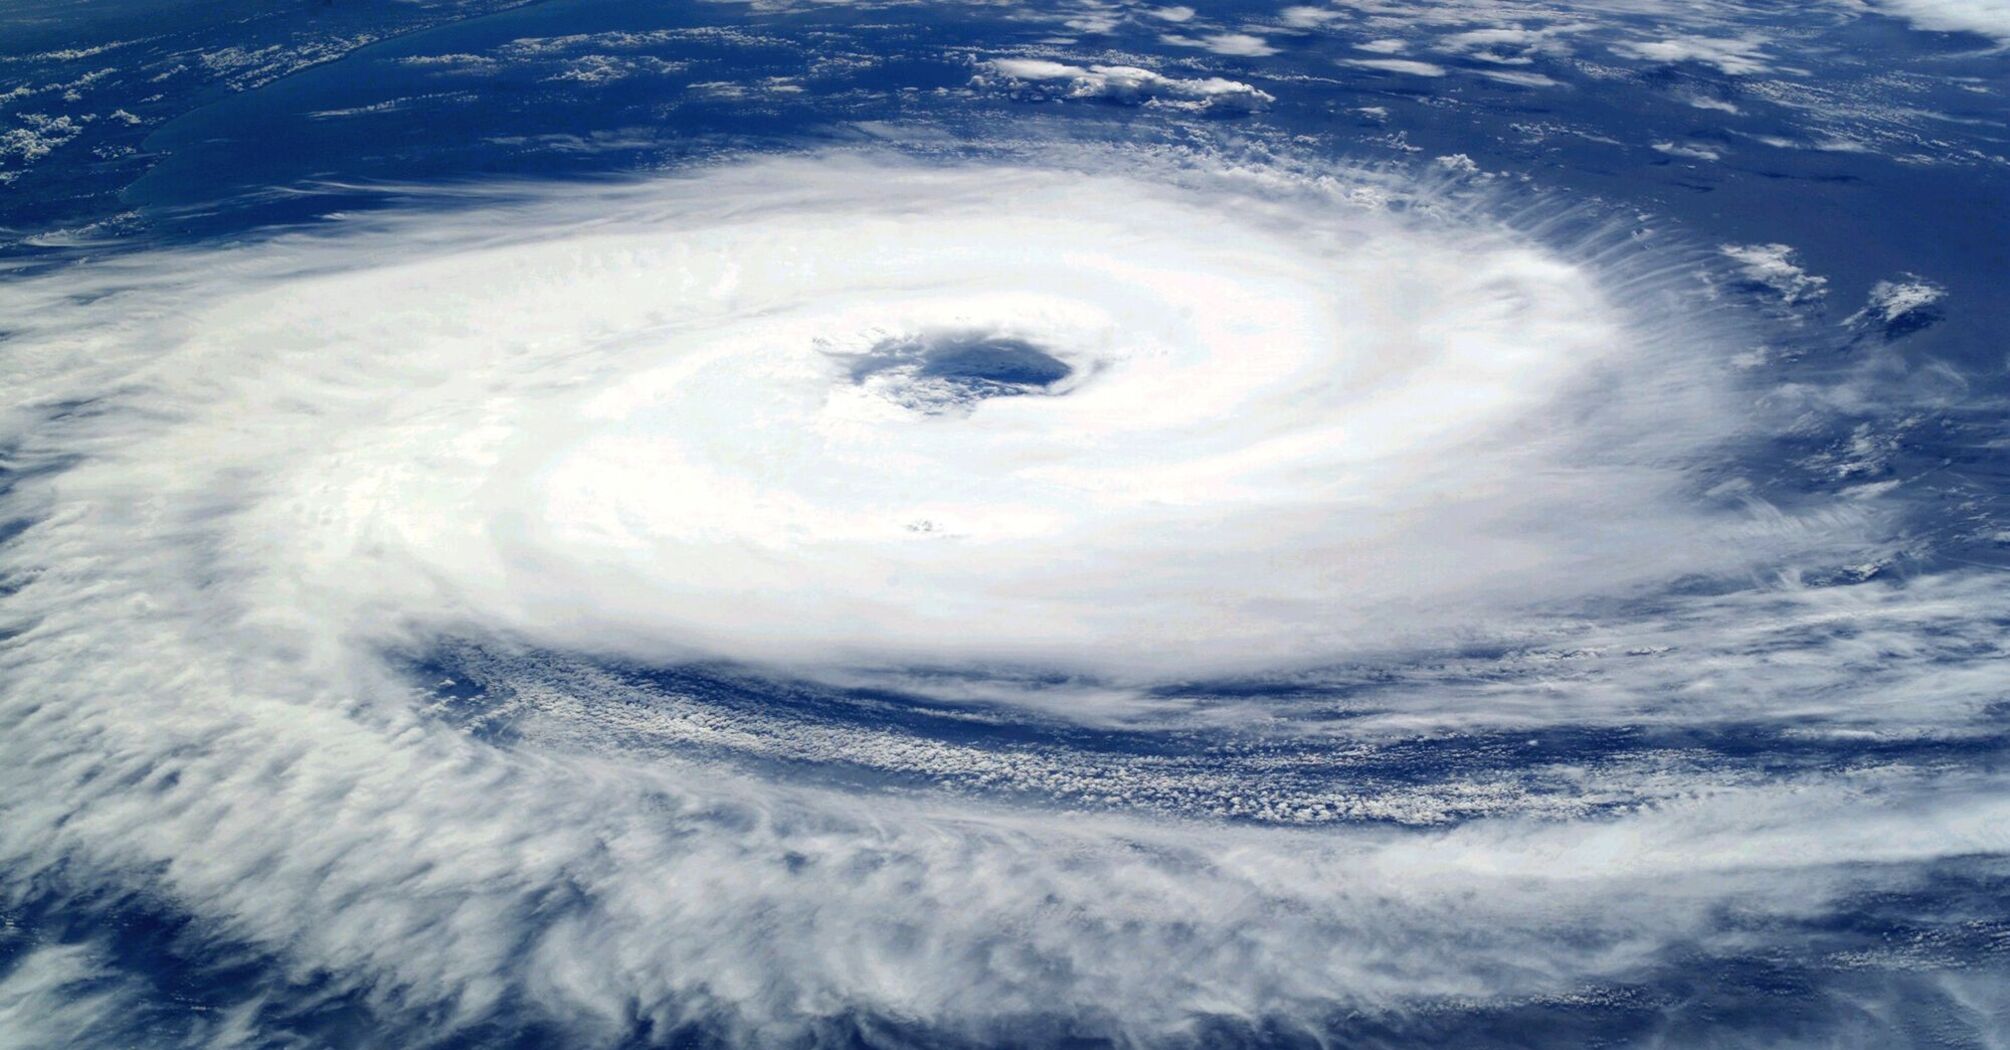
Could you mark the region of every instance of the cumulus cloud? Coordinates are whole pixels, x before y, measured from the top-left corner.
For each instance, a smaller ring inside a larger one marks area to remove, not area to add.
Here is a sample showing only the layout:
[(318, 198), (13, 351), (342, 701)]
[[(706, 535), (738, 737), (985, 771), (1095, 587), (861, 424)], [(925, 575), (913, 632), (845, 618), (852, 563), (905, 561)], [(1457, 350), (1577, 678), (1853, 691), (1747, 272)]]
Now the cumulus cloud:
[(1937, 319), (1937, 307), (1947, 294), (1943, 286), (1914, 274), (1908, 274), (1897, 280), (1880, 280), (1871, 287), (1865, 306), (1850, 317), (1848, 323), (1881, 325), (1888, 333), (1896, 334), (1923, 327)]
[(1530, 64), (1537, 56), (1563, 56), (1571, 53), (1570, 36), (1588, 28), (1580, 22), (1532, 28), (1518, 25), (1482, 28), (1447, 34), (1434, 42), (1436, 47), (1480, 61), (1508, 65)]
[(38, 160), (78, 137), (92, 118), (88, 116), (79, 119), (68, 115), (53, 117), (44, 114), (27, 113), (15, 115), (24, 126), (0, 131), (0, 161), (13, 156), (24, 163)]
[(1659, 40), (1619, 42), (1613, 49), (1622, 55), (1652, 62), (1669, 63), (1693, 62), (1712, 66), (1727, 75), (1738, 76), (1767, 72), (1770, 68), (1771, 57), (1763, 50), (1765, 42), (1762, 38), (1750, 36), (1731, 38), (1684, 36)]
[(1260, 112), (1276, 100), (1274, 96), (1251, 85), (1223, 78), (1174, 78), (1135, 66), (1103, 65), (1085, 67), (1038, 59), (1004, 59), (987, 61), (975, 82), (980, 86), (996, 86), (1036, 96), (1103, 100), (1128, 104), (1142, 104), (1209, 112)]
[(1199, 48), (1223, 55), (1243, 57), (1264, 57), (1278, 53), (1278, 49), (1270, 45), (1264, 37), (1247, 33), (1217, 33), (1196, 38), (1177, 34), (1165, 35), (1161, 37), (1162, 42), (1176, 46)]
[(1946, 295), (1943, 287), (1912, 275), (1900, 281), (1879, 281), (1872, 288), (1865, 311), (1867, 315), (1874, 316), (1887, 323), (1898, 320), (1906, 315), (1938, 303)]
[(1789, 245), (1775, 243), (1746, 245), (1725, 244), (1720, 246), (1720, 252), (1737, 263), (1744, 278), (1751, 283), (1769, 289), (1790, 305), (1811, 302), (1827, 295), (1828, 278), (1806, 272), (1795, 259), (1795, 250)]
[(1346, 13), (1334, 9), (1310, 6), (1291, 6), (1283, 9), (1280, 13), (1280, 20), (1285, 26), (1296, 29), (1316, 29), (1346, 18)]

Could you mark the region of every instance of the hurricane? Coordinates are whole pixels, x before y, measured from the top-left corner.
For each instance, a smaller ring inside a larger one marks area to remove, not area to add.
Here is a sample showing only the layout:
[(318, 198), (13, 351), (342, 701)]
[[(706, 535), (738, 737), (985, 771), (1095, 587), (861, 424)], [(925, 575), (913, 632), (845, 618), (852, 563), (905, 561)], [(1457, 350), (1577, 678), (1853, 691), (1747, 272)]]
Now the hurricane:
[[(629, 28), (634, 5), (559, 3), (454, 15), (234, 90), (147, 138), (159, 166), (121, 190), (132, 212), (11, 242), (0, 301), (0, 1046), (1992, 1046), (2002, 1035), (2010, 790), (2003, 768), (2002, 370), (1971, 342), (1996, 322), (1981, 279), (1892, 255), (1849, 276), (1745, 220), (1565, 185), (1539, 164), (1413, 147), (1389, 107), (1454, 105), (1456, 91), (1334, 85), (1473, 76), (1533, 136), (1537, 94), (1631, 61), (1664, 71), (1626, 84), (1714, 121), (1773, 103), (1817, 138), (1840, 102), (1787, 91), (1764, 15), (1703, 5), (1647, 26), (1632, 12), (1421, 6), (1426, 44), (1405, 34), (1405, 4), (1230, 15), (1186, 8), (934, 14), (928, 33), (1049, 33), (1013, 48), (945, 43), (943, 86), (840, 92), (831, 78), (894, 76), (884, 56), (782, 76), (741, 58), (729, 83), (706, 48), (793, 55), (792, 40), (872, 42), (887, 9), (719, 5), (671, 28)], [(346, 138), (351, 123), (470, 108), (516, 67), (560, 105), (678, 77), (664, 127), (724, 129), (641, 162), (627, 110), (595, 141), (532, 136), (525, 112), (464, 138), (518, 160), (422, 160), (460, 124)], [(1986, 11), (1830, 10), (1820, 33), (1954, 34), (1953, 62), (1994, 63), (1964, 84), (2001, 102)], [(260, 118), (244, 99), (310, 115), (298, 146), (259, 145), (213, 171), (189, 166)], [(1652, 163), (1708, 169), (1747, 143), (1651, 135)], [(429, 87), (366, 104), (350, 68), (364, 57)], [(1295, 97), (1359, 137), (1345, 147), (1289, 123)], [(1282, 65), (1327, 34), (1351, 48), (1313, 77)], [(2001, 160), (1973, 162), (1987, 224), (2000, 225)], [(792, 106), (866, 108), (775, 131)], [(1094, 50), (1081, 39), (1130, 33), (1161, 51)], [(1883, 139), (1914, 118), (1849, 110)], [(1793, 195), (1758, 177), (1747, 192), (1788, 213)], [(94, 61), (49, 50), (10, 62)]]

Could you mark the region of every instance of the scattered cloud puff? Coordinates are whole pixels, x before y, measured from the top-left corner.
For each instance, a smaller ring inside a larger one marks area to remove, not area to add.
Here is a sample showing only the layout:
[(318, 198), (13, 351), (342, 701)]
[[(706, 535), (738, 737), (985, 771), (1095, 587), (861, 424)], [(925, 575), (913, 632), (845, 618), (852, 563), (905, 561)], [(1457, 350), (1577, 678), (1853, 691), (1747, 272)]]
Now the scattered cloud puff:
[(1408, 59), (1382, 58), (1384, 59), (1351, 59), (1343, 60), (1343, 64), (1394, 73), (1426, 77), (1439, 77), (1447, 75), (1446, 67), (1433, 63)]
[(1683, 144), (1670, 141), (1655, 142), (1651, 148), (1667, 155), (1707, 161), (1716, 161), (1721, 159), (1722, 153), (1716, 149), (1690, 144)]
[(1000, 59), (985, 62), (974, 83), (1044, 96), (1071, 99), (1097, 99), (1126, 104), (1143, 104), (1210, 112), (1252, 112), (1262, 110), (1275, 101), (1274, 95), (1248, 84), (1223, 78), (1174, 78), (1136, 66), (1100, 65), (1085, 67), (1038, 59)]
[(497, 65), (497, 60), (492, 57), (467, 53), (447, 53), (445, 54), (404, 56), (395, 60), (398, 64), (424, 68), (441, 68), (459, 70), (476, 70)]
[(693, 94), (704, 98), (722, 100), (744, 100), (777, 99), (801, 95), (807, 90), (792, 77), (773, 76), (750, 82), (728, 81), (709, 81), (690, 84), (687, 90)]
[(640, 74), (667, 74), (680, 72), (689, 67), (686, 63), (647, 56), (623, 56), (596, 54), (587, 54), (566, 61), (565, 67), (547, 78), (553, 81), (563, 81), (586, 85), (598, 85), (625, 79)]
[(1568, 23), (1538, 28), (1519, 26), (1500, 26), (1450, 33), (1434, 43), (1436, 48), (1480, 61), (1505, 65), (1521, 65), (1533, 62), (1537, 56), (1563, 57), (1571, 53), (1568, 36), (1591, 28), (1586, 23)]
[(1732, 115), (1739, 115), (1743, 112), (1737, 104), (1728, 100), (1702, 95), (1691, 94), (1684, 97), (1684, 101), (1693, 108), (1711, 111), (1722, 112)]
[(649, 31), (619, 31), (585, 34), (570, 34), (547, 37), (523, 37), (512, 40), (502, 50), (506, 53), (517, 57), (564, 54), (586, 51), (630, 50), (659, 46), (689, 37), (688, 30), (653, 30)]
[(451, 73), (478, 74), (504, 67), (542, 67), (549, 70), (542, 79), (586, 86), (606, 84), (641, 75), (682, 73), (691, 67), (689, 60), (664, 58), (634, 52), (680, 43), (697, 43), (733, 47), (774, 43), (772, 38), (728, 26), (641, 31), (619, 31), (514, 38), (485, 55), (462, 52), (408, 56), (395, 60), (400, 64)]
[(1873, 286), (1866, 309), (1886, 322), (1893, 321), (1907, 314), (1939, 302), (1945, 297), (1945, 288), (1915, 275), (1909, 275), (1906, 279), (1897, 282), (1881, 280)]
[(1218, 54), (1241, 57), (1264, 57), (1278, 53), (1278, 49), (1270, 45), (1264, 37), (1252, 34), (1231, 32), (1195, 37), (1176, 34), (1162, 35), (1159, 40), (1169, 45), (1204, 49)]
[(1282, 24), (1289, 28), (1300, 29), (1315, 29), (1346, 18), (1345, 13), (1333, 9), (1310, 6), (1292, 6), (1282, 10), (1279, 17)]
[[(1565, 60), (1575, 52), (1574, 38), (1599, 28), (1571, 11), (1518, 6), (1500, 10), (1478, 10), (1456, 5), (1409, 7), (1375, 3), (1350, 3), (1344, 8), (1297, 6), (1285, 8), (1277, 16), (1278, 25), (1300, 31), (1359, 32), (1363, 36), (1349, 45), (1357, 51), (1388, 56), (1392, 60), (1359, 59), (1345, 64), (1416, 76), (1444, 76), (1452, 71), (1448, 65), (1427, 59), (1426, 53), (1456, 58), (1463, 72), (1506, 84), (1539, 88), (1555, 87), (1563, 83), (1551, 74), (1527, 68), (1543, 60)], [(1401, 35), (1405, 29), (1425, 32)]]
[(1675, 37), (1654, 41), (1630, 41), (1613, 44), (1613, 50), (1622, 55), (1647, 61), (1666, 63), (1694, 62), (1712, 66), (1727, 75), (1739, 76), (1767, 72), (1770, 68), (1770, 56), (1763, 51), (1764, 41), (1759, 37), (1746, 36), (1731, 38), (1703, 37)]
[(1482, 77), (1504, 83), (1528, 87), (1554, 87), (1561, 86), (1561, 82), (1547, 75), (1517, 70), (1477, 69), (1470, 71)]
[(1794, 259), (1795, 249), (1785, 244), (1772, 243), (1747, 245), (1722, 244), (1719, 251), (1739, 264), (1740, 273), (1748, 282), (1770, 289), (1791, 306), (1816, 300), (1826, 295), (1828, 278), (1807, 273)]
[(1938, 305), (1946, 298), (1946, 290), (1943, 286), (1914, 274), (1907, 274), (1896, 280), (1880, 280), (1871, 287), (1865, 306), (1847, 320), (1851, 324), (1873, 324), (1883, 327), (1888, 334), (1897, 335), (1924, 327), (1938, 319)]
[(80, 117), (70, 115), (52, 116), (38, 113), (24, 113), (16, 116), (26, 126), (8, 129), (0, 134), (0, 159), (12, 157), (24, 163), (32, 163), (78, 137), (93, 118), (87, 115)]
[(139, 41), (114, 41), (98, 45), (81, 48), (68, 48), (42, 52), (24, 56), (28, 61), (72, 61), (94, 57)]
[(1461, 153), (1435, 157), (1433, 163), (1439, 168), (1458, 175), (1475, 176), (1481, 174), (1481, 168), (1469, 155)]

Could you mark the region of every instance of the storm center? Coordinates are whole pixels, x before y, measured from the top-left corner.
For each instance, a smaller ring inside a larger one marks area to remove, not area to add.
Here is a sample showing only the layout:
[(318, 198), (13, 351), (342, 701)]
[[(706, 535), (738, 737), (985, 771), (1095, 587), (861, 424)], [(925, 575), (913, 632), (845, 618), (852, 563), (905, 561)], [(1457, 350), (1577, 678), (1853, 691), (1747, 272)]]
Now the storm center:
[(925, 414), (972, 411), (978, 403), (989, 398), (1062, 393), (1061, 385), (1077, 371), (1073, 366), (1024, 339), (992, 332), (955, 331), (899, 336), (880, 341), (862, 353), (843, 355), (851, 382)]

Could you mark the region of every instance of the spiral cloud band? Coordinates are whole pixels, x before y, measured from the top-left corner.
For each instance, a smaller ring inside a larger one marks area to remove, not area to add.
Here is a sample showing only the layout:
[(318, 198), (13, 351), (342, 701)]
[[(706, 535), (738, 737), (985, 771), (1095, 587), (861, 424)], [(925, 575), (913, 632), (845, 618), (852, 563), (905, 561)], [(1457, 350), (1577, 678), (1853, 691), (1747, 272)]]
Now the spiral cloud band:
[[(361, 264), (362, 247), (304, 248), (299, 262), (336, 270), (262, 283), (178, 321), (186, 333), (166, 355), (149, 342), (149, 407), (192, 417), (161, 432), (122, 475), (239, 492), (213, 567), (273, 589), (260, 604), (363, 629), (465, 618), (552, 645), (808, 663), (1028, 662), (1167, 676), (1228, 665), (1328, 660), (1422, 617), (1473, 619), (1556, 586), (1595, 588), (1690, 567), (1716, 526), (1673, 500), (1664, 463), (1713, 418), (1687, 349), (1643, 334), (1584, 269), (1504, 234), (1402, 223), (1314, 186), (1265, 187), (1252, 177), (1182, 190), (1115, 176), (1018, 170), (883, 169), (830, 159), (733, 170), (618, 195), (599, 229)], [(1652, 371), (1613, 403), (1564, 409), (1620, 364)], [(1643, 410), (1661, 414), (1647, 447), (1614, 448)]]
[[(827, 156), (718, 165), (637, 185), (535, 191), (369, 218), (226, 251), (127, 259), (10, 289), (12, 407), (0, 848), (17, 899), (91, 871), (193, 918), (200, 936), (272, 960), (296, 984), (324, 974), (381, 1016), (451, 1031), (520, 1010), (591, 1042), (703, 1023), (756, 1043), (841, 1023), (1206, 1039), (1206, 1023), (1313, 1027), (1340, 1012), (1591, 995), (1681, 953), (1732, 951), (1750, 931), (1722, 920), (1727, 902), (1787, 926), (1940, 858), (2004, 848), (2005, 806), (1986, 776), (1895, 764), (1754, 781), (1697, 753), (1551, 768), (1542, 784), (1378, 771), (1372, 748), (1415, 732), (1486, 731), (1474, 764), (1550, 726), (1653, 725), (1676, 699), (1705, 727), (1792, 708), (1806, 726), (1883, 726), (1872, 679), (1848, 671), (1850, 639), (1805, 634), (1847, 602), (1888, 683), (1962, 638), (1980, 590), (1961, 579), (1846, 595), (1729, 584), (1857, 542), (1877, 517), (1864, 503), (1789, 514), (1742, 495), (1716, 446), (1763, 420), (1735, 374), (1736, 333), (1658, 323), (1702, 297), (1619, 230), (1560, 244), (1389, 176), (1128, 156), (1120, 176), (1086, 156), (987, 166)], [(1251, 713), (1189, 702), (1177, 687), (1210, 676), (1319, 672), (1453, 637), (1524, 643), (1544, 667), (1373, 677), (1382, 698), (1356, 728), (1281, 701), (1261, 714), (1295, 750), (1240, 750), (1195, 773), (1177, 749)], [(792, 711), (790, 688), (891, 705), (888, 682), (932, 698), (901, 715), (1048, 735), (968, 743)], [(748, 701), (692, 699), (659, 669), (695, 666), (787, 685)], [(1907, 716), (1945, 727), (1972, 713), (1971, 669), (1942, 672)], [(1661, 595), (1587, 637), (1573, 610)], [(1173, 734), (1121, 750), (1094, 736), (1113, 725)], [(510, 703), (472, 717), (467, 681)], [(1757, 686), (1723, 696), (1710, 678), (1735, 669)], [(1569, 662), (1608, 651), (1631, 659), (1591, 673)], [(1583, 652), (1535, 652), (1569, 634)]]

